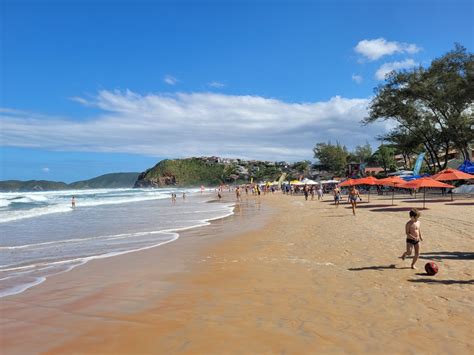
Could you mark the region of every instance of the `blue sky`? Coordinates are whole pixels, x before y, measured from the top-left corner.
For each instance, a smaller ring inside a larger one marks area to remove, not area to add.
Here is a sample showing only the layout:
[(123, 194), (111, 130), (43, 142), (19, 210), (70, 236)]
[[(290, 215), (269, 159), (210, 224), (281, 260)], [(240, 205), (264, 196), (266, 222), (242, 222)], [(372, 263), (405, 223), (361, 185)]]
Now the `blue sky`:
[(317, 141), (337, 140), (351, 148), (366, 141), (377, 145), (375, 137), (390, 128), (385, 124), (361, 128), (359, 122), (364, 115), (374, 87), (383, 82), (383, 74), (390, 70), (428, 64), (435, 58), (450, 50), (457, 41), (472, 51), (474, 44), (472, 20), (474, 9), (472, 1), (141, 1), (3, 1), (1, 9), (2, 45), (0, 88), (1, 126), (1, 179), (40, 179), (72, 181), (116, 171), (141, 171), (152, 166), (160, 159), (198, 155), (216, 155), (278, 160), (312, 159), (312, 148)]

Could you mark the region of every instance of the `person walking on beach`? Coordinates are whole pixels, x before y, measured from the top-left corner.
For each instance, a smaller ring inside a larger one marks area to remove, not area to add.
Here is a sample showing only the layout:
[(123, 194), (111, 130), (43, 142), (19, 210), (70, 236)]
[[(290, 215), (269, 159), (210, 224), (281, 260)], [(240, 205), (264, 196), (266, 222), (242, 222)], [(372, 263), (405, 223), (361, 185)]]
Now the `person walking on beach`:
[(415, 264), (418, 260), (420, 249), (419, 242), (423, 240), (421, 233), (419, 217), (420, 217), (420, 212), (416, 209), (411, 209), (409, 213), (410, 219), (406, 224), (405, 228), (406, 236), (406, 251), (402, 254), (401, 259), (405, 260), (406, 256), (411, 255), (412, 250), (414, 247), (415, 253), (411, 265), (411, 269), (416, 269)]
[(308, 193), (309, 195), (308, 187), (306, 184), (303, 189), (304, 196), (306, 201), (308, 200)]
[(310, 189), (311, 200), (313, 201), (314, 200), (315, 192), (315, 187), (313, 186), (311, 186)]
[(186, 198), (186, 194), (184, 191), (182, 194), (182, 199), (185, 200)]
[(71, 203), (71, 207), (74, 208), (76, 207), (76, 201), (75, 196), (72, 196)]
[(318, 188), (317, 192), (318, 198), (318, 200), (323, 200), (323, 189), (321, 185)]
[(350, 192), (348, 197), (352, 207), (353, 215), (357, 214), (355, 212), (355, 211), (357, 207), (357, 199), (361, 199), (360, 196), (359, 191), (354, 187), (356, 186), (351, 186)]
[(336, 208), (339, 206), (340, 198), (341, 198), (341, 194), (340, 189), (336, 186), (333, 191), (334, 197), (334, 201)]
[(241, 199), (241, 195), (240, 188), (238, 185), (235, 190), (236, 197), (237, 201), (239, 201), (240, 203)]

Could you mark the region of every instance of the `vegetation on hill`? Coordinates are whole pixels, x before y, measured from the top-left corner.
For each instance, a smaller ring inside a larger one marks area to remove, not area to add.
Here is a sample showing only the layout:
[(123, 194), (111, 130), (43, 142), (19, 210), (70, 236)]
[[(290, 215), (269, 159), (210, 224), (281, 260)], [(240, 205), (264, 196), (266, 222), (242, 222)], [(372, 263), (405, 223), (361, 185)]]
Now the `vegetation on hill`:
[(224, 183), (247, 183), (251, 181), (271, 181), (279, 179), (285, 172), (288, 178), (296, 178), (305, 173), (309, 166), (309, 162), (300, 162), (292, 164), (285, 162), (269, 162), (253, 160), (249, 161), (238, 159), (225, 159), (217, 157), (201, 157), (199, 158), (192, 158), (161, 161), (152, 168), (142, 173), (136, 182), (134, 187), (160, 187), (174, 185), (181, 186), (218, 185)]
[(69, 184), (62, 182), (58, 182), (42, 180), (32, 180), (28, 181), (10, 180), (0, 181), (0, 191), (41, 191), (56, 190), (79, 189), (111, 188), (130, 188), (134, 186), (134, 184), (138, 177), (139, 173), (110, 173), (112, 174), (107, 174), (87, 180), (80, 181)]
[(11, 180), (7, 180), (3, 181), (0, 181), (0, 191), (33, 191), (56, 190), (64, 190), (69, 188), (67, 184), (63, 182), (58, 182), (42, 180), (31, 180), (27, 181)]
[(133, 187), (133, 186), (139, 175), (139, 173), (133, 172), (128, 173), (114, 173), (102, 175), (88, 180), (79, 181), (69, 184), (69, 188), (76, 189), (84, 189), (107, 188), (124, 188)]

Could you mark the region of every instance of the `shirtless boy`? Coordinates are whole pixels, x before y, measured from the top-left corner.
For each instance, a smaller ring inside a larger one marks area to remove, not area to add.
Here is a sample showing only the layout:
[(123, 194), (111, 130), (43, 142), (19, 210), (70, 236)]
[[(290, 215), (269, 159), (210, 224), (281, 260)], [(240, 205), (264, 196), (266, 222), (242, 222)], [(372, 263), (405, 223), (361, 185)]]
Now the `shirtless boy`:
[(419, 246), (419, 242), (423, 240), (421, 233), (420, 226), (420, 221), (418, 220), (420, 216), (420, 212), (416, 209), (412, 209), (409, 213), (410, 219), (406, 224), (405, 231), (406, 229), (406, 251), (401, 255), (402, 260), (405, 260), (406, 256), (411, 255), (412, 250), (414, 247), (415, 253), (411, 265), (411, 269), (416, 269), (415, 264), (418, 259), (420, 247)]
[(357, 206), (357, 201), (358, 197), (360, 200), (360, 195), (358, 190), (354, 187), (356, 186), (351, 186), (350, 192), (349, 193), (349, 197), (348, 197), (352, 207), (353, 215), (356, 215), (355, 210)]
[(338, 187), (336, 186), (333, 191), (334, 197), (335, 206), (338, 207), (339, 205), (340, 199), (341, 197), (341, 193)]

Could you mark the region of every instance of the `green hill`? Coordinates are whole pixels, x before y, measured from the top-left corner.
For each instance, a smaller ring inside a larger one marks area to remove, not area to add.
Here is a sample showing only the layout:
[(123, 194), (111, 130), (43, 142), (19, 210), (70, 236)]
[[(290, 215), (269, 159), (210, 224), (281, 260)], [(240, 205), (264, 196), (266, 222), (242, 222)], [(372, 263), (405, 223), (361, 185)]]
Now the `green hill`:
[(0, 181), (0, 191), (41, 191), (56, 190), (79, 189), (113, 188), (132, 188), (140, 173), (132, 172), (130, 173), (113, 173), (100, 176), (87, 180), (79, 181), (68, 184), (62, 182), (58, 182), (42, 180), (32, 180), (28, 181), (10, 180)]
[(102, 175), (88, 180), (79, 181), (69, 184), (69, 188), (74, 189), (84, 189), (107, 188), (126, 188), (133, 187), (135, 182), (140, 174), (138, 173), (132, 172), (130, 173), (114, 173)]
[(152, 168), (140, 174), (135, 184), (135, 187), (157, 187), (170, 185), (187, 186), (197, 186), (203, 184), (209, 184), (216, 185), (226, 180), (230, 171), (226, 171), (226, 166), (223, 164), (207, 162), (199, 158), (188, 158), (190, 159), (168, 160), (162, 160)]
[(173, 185), (176, 186), (192, 186), (209, 185), (214, 186), (223, 183), (248, 183), (252, 180), (256, 182), (261, 181), (271, 181), (278, 180), (284, 172), (289, 180), (301, 175), (308, 166), (308, 162), (299, 162), (292, 164), (285, 162), (273, 162), (265, 161), (221, 158), (213, 156), (214, 157), (205, 157), (168, 160), (161, 161), (152, 168), (140, 174), (135, 184), (135, 187), (160, 187)]
[(27, 181), (11, 180), (7, 180), (3, 181), (0, 181), (0, 191), (34, 191), (57, 190), (64, 190), (69, 188), (67, 184), (63, 182), (58, 182), (42, 180), (31, 180)]

